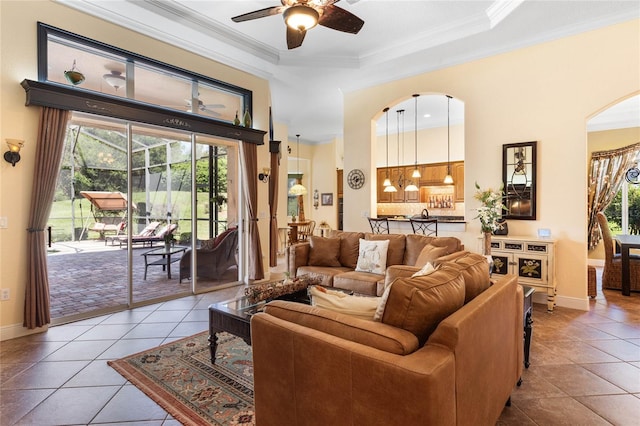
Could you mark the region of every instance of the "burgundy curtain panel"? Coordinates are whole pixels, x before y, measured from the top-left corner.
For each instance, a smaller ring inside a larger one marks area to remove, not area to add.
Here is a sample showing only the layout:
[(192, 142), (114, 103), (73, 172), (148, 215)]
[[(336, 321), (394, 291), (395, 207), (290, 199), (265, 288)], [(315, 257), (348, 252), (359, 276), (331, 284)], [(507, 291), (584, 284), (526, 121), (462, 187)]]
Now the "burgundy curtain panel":
[(280, 158), (280, 141), (270, 141), (270, 165), (271, 171), (269, 185), (270, 226), (270, 247), (270, 261), (269, 265), (272, 267), (277, 266), (278, 231), (278, 223), (277, 219), (278, 201), (279, 168)]
[(263, 279), (264, 275), (261, 246), (258, 225), (258, 212), (257, 191), (258, 187), (257, 158), (257, 145), (252, 143), (241, 142), (242, 154), (242, 159), (244, 164), (243, 171), (245, 186), (245, 193), (247, 205), (249, 213), (248, 229), (249, 243), (249, 279), (256, 280)]
[(24, 326), (30, 329), (38, 328), (50, 323), (50, 308), (48, 274), (46, 254), (45, 230), (54, 196), (55, 188), (60, 167), (69, 112), (49, 107), (42, 107), (40, 114), (34, 173), (31, 196), (31, 205), (29, 221), (27, 232), (28, 268), (28, 278), (25, 293)]

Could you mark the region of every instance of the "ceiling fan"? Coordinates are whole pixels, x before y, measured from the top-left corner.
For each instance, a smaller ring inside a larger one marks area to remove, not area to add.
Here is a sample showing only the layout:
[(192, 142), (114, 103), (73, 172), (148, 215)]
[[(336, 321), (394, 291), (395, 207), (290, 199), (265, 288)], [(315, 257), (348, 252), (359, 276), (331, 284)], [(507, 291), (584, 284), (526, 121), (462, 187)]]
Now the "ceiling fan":
[[(217, 116), (221, 116), (221, 114), (212, 109), (216, 109), (225, 108), (225, 105), (221, 104), (206, 104), (201, 100), (197, 98), (197, 106), (198, 110), (203, 112), (207, 112), (212, 115)], [(193, 112), (193, 103), (191, 99), (185, 99), (186, 107), (188, 108), (187, 112)]]
[(274, 6), (239, 15), (231, 19), (235, 22), (242, 22), (274, 15), (282, 14), (287, 27), (287, 44), (289, 50), (301, 46), (307, 31), (318, 24), (335, 30), (354, 34), (358, 33), (364, 24), (364, 21), (346, 10), (334, 5), (340, 0), (281, 0), (282, 6)]

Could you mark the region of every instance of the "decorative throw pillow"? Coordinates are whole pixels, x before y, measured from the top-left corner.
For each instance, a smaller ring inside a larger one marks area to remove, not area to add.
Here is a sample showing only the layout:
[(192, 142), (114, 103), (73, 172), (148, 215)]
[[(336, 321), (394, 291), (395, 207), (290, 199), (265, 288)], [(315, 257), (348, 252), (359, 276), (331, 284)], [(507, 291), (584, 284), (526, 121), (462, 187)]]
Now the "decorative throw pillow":
[(340, 267), (341, 265), (339, 260), (341, 239), (337, 238), (328, 238), (316, 236), (311, 236), (309, 239), (310, 245), (308, 266)]
[(212, 239), (209, 239), (201, 241), (200, 246), (201, 249), (208, 250), (212, 250), (215, 246), (215, 238), (210, 238)]
[(384, 274), (386, 269), (387, 253), (389, 244), (389, 240), (381, 240), (377, 241), (361, 239), (359, 241), (359, 254), (357, 264), (355, 270), (361, 272), (367, 272), (379, 274)]
[(308, 290), (311, 297), (311, 305), (315, 306), (367, 320), (372, 320), (377, 307), (379, 303), (380, 298), (376, 297), (352, 296), (340, 291), (330, 290), (317, 286), (311, 286)]
[(214, 248), (219, 245), (226, 236), (237, 229), (236, 227), (231, 227), (224, 231), (216, 237), (215, 236), (214, 244), (212, 248)]
[(414, 265), (415, 266), (421, 268), (428, 263), (433, 263), (437, 259), (442, 256), (446, 255), (448, 252), (448, 247), (439, 247), (431, 244), (427, 244), (422, 250), (419, 255)]
[(428, 275), (432, 273), (436, 270), (432, 263), (428, 262), (421, 269), (413, 274), (412, 277), (416, 277)]

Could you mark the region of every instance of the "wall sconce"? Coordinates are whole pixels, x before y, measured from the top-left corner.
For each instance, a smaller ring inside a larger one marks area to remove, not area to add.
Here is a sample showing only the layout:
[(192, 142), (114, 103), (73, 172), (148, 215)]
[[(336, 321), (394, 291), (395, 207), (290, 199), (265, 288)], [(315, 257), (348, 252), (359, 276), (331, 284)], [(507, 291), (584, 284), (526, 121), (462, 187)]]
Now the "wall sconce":
[(259, 180), (265, 183), (267, 183), (269, 179), (270, 173), (270, 168), (266, 167), (264, 169), (263, 167), (263, 172), (258, 175)]
[(24, 144), (24, 141), (15, 139), (6, 139), (6, 142), (9, 147), (9, 151), (4, 153), (4, 158), (7, 162), (11, 163), (14, 168), (15, 164), (20, 161), (20, 157), (19, 153)]
[(313, 205), (315, 209), (318, 209), (319, 203), (319, 194), (317, 189), (315, 189), (313, 195)]

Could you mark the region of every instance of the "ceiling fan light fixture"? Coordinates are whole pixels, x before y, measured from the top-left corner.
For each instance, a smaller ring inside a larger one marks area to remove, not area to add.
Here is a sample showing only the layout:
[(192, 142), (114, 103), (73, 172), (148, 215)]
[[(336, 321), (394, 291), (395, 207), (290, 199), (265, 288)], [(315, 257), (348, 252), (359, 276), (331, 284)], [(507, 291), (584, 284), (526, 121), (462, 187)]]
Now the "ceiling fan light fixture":
[(112, 70), (110, 74), (104, 74), (103, 77), (106, 83), (115, 88), (116, 91), (121, 87), (125, 85), (126, 80), (124, 76), (122, 76), (120, 71), (118, 71)]
[(312, 7), (301, 5), (297, 5), (288, 8), (284, 11), (283, 15), (285, 23), (291, 28), (301, 31), (307, 31), (317, 25), (319, 18), (319, 13)]

